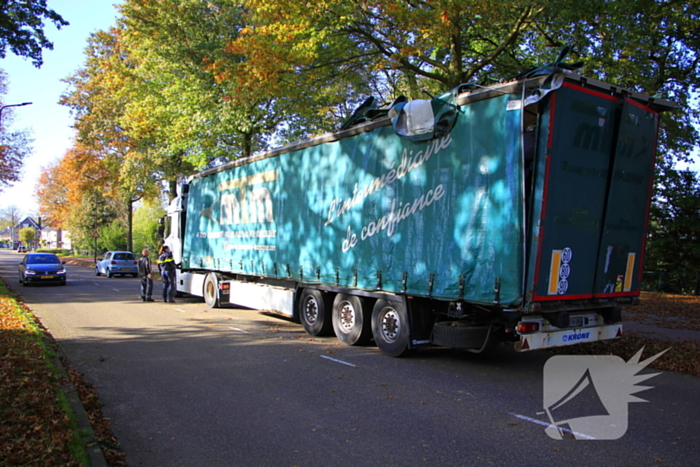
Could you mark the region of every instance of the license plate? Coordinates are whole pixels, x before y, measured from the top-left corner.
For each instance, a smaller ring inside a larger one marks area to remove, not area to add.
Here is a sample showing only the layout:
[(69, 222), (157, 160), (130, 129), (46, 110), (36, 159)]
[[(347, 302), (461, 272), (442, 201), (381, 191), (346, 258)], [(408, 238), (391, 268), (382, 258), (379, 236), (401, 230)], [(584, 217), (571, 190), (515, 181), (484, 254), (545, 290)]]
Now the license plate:
[(122, 271), (129, 271), (132, 269), (128, 268), (121, 268)]
[(584, 317), (571, 317), (569, 320), (569, 327), (582, 327), (584, 324)]
[(40, 279), (53, 279), (54, 277), (55, 276), (45, 275), (40, 277), (42, 278)]

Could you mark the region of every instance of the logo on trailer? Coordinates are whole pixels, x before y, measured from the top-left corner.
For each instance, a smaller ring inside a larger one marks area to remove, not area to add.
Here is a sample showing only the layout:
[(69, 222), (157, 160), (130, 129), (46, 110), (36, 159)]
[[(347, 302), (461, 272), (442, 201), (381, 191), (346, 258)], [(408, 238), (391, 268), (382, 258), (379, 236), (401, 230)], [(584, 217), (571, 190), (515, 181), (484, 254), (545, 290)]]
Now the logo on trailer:
[(226, 181), (219, 184), (219, 191), (233, 191), (233, 192), (221, 194), (219, 213), (219, 224), (224, 225), (229, 225), (268, 222), (274, 222), (274, 213), (271, 192), (267, 187), (259, 186), (252, 186), (277, 180), (279, 175), (277, 169)]

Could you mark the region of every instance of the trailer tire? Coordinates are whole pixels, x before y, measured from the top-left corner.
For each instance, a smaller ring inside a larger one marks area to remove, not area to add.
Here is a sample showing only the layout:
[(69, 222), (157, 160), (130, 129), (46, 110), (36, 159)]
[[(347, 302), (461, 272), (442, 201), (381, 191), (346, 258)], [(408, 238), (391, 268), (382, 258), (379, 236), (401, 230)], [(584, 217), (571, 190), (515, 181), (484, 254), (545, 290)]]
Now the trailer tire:
[(215, 273), (209, 273), (206, 277), (204, 282), (203, 291), (202, 295), (204, 299), (207, 306), (211, 308), (220, 308), (220, 303), (218, 291), (218, 279)]
[(337, 294), (334, 300), (332, 311), (332, 323), (334, 331), (337, 337), (343, 344), (351, 346), (356, 345), (363, 345), (369, 342), (371, 335), (371, 316), (369, 310), (369, 300), (357, 296), (346, 294)]
[(410, 330), (406, 308), (404, 304), (400, 302), (396, 302), (380, 299), (374, 305), (371, 319), (372, 327), (372, 334), (379, 349), (386, 355), (393, 357), (401, 357), (409, 354), (409, 340)]
[(440, 346), (460, 349), (478, 349), (483, 347), (487, 338), (489, 329), (489, 325), (466, 325), (458, 321), (449, 321), (445, 322), (438, 322), (434, 324), (431, 339), (431, 343)]
[(326, 336), (332, 334), (332, 307), (333, 303), (331, 300), (332, 295), (315, 289), (304, 289), (301, 295), (298, 307), (298, 317), (305, 330), (309, 335), (316, 336)]

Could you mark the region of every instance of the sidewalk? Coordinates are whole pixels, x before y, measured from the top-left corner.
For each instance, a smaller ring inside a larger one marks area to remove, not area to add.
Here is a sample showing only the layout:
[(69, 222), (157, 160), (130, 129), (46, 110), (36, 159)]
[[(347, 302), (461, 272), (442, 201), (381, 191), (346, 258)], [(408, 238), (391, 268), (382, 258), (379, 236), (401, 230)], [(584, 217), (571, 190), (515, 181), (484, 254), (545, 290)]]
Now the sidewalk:
[[(623, 332), (627, 333), (632, 332), (651, 338), (675, 341), (693, 340), (700, 341), (700, 331), (696, 330), (668, 328), (663, 326), (664, 322), (678, 322), (674, 319), (666, 319), (659, 317), (654, 317), (658, 319), (652, 319), (647, 315), (640, 315), (632, 313), (623, 313)], [(641, 322), (636, 319), (646, 318), (646, 322)]]

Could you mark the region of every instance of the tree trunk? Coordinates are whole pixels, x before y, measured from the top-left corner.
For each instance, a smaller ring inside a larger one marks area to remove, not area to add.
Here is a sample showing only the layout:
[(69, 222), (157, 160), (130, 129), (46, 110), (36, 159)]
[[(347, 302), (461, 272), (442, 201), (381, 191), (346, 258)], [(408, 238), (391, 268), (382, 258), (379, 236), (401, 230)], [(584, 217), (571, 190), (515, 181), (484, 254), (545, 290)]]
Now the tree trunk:
[(127, 251), (133, 251), (133, 238), (132, 234), (133, 230), (133, 207), (134, 201), (132, 196), (130, 195), (128, 200), (127, 213)]

